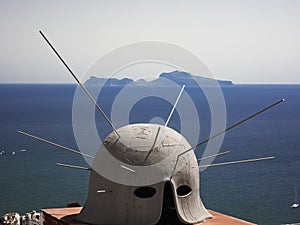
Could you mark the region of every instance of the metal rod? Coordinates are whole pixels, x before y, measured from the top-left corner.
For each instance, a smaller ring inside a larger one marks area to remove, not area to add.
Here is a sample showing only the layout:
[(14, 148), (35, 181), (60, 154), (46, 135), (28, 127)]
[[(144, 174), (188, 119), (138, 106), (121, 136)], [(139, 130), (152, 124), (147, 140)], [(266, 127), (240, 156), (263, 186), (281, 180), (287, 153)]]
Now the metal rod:
[(177, 105), (182, 94), (185, 87), (185, 85), (183, 85), (179, 94), (171, 111), (167, 120), (165, 124), (165, 128), (167, 126), (170, 120)]
[(116, 130), (116, 129), (112, 123), (101, 108), (100, 107), (95, 100), (90, 94), (88, 91), (79, 80), (68, 65), (66, 63), (64, 60), (56, 50), (47, 38), (43, 33), (44, 32), (40, 31), (39, 32), (44, 39), (48, 44), (57, 56), (67, 69), (79, 85), (98, 110), (109, 124), (116, 134), (117, 134), (119, 138), (120, 136)]
[(198, 162), (204, 160), (215, 157), (224, 155), (230, 153), (230, 151), (226, 151), (224, 152), (223, 152), (216, 154), (205, 157), (198, 159), (197, 158)]
[(30, 134), (22, 131), (18, 131), (18, 133), (40, 141), (60, 148), (77, 154), (88, 157), (94, 159), (94, 157), (76, 150), (63, 146), (47, 140)]
[(153, 150), (155, 146), (161, 129), (161, 127), (159, 127), (155, 137), (154, 142), (151, 148), (145, 158), (143, 162), (144, 165), (145, 162), (148, 158)]
[(56, 163), (57, 166), (60, 166), (74, 169), (89, 170), (91, 170), (91, 168), (82, 167), (80, 166), (72, 165), (68, 164)]
[(213, 139), (226, 132), (243, 123), (260, 114), (277, 105), (285, 101), (285, 99), (282, 99), (278, 101), (259, 111), (238, 122), (222, 131), (210, 137), (199, 143), (193, 147), (183, 152), (178, 155), (175, 164), (174, 169), (172, 173), (171, 177), (171, 179), (174, 174), (175, 171), (180, 157), (190, 151), (193, 150), (209, 141), (209, 140)]
[(227, 162), (212, 164), (204, 165), (200, 165), (199, 168), (203, 168), (217, 166), (222, 166), (235, 164), (244, 163), (253, 162), (266, 160), (270, 160), (276, 158), (272, 156), (272, 157), (257, 158), (255, 159), (240, 160), (238, 161)]
[(240, 121), (231, 126), (220, 132), (210, 137), (199, 143), (193, 147), (180, 154), (181, 155), (185, 154), (186, 153), (191, 150), (193, 150), (202, 145), (206, 143), (210, 140), (215, 138), (224, 133), (234, 128), (251, 119), (260, 114), (277, 105), (285, 101), (285, 99), (282, 99), (265, 108), (255, 113)]
[(199, 143), (191, 149), (195, 149), (200, 146), (212, 139), (213, 139), (226, 132), (234, 128), (251, 119), (260, 114), (277, 105), (285, 101), (285, 99), (282, 99), (265, 108), (257, 112), (242, 120), (229, 127), (222, 131), (210, 137)]

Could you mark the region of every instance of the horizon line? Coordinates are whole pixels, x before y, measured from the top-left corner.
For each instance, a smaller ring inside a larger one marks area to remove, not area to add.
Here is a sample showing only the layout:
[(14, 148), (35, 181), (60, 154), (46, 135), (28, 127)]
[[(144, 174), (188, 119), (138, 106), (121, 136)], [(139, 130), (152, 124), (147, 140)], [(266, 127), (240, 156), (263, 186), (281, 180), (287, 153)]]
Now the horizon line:
[[(39, 84), (44, 85), (42, 84), (58, 85), (77, 85), (77, 83), (75, 82), (0, 82), (0, 85), (5, 84), (9, 85), (10, 84)], [(300, 85), (300, 83), (283, 83), (279, 82), (265, 83), (234, 83), (232, 80), (232, 85), (222, 85), (224, 86), (241, 85)]]

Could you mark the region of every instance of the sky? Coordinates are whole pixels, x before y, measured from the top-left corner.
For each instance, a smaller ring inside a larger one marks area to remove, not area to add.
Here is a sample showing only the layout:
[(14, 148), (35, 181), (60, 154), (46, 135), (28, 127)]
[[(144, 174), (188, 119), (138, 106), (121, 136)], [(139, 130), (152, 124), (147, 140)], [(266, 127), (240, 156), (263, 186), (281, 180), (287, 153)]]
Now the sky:
[[(8, 0), (0, 0), (0, 83), (70, 83), (75, 82), (38, 33), (40, 29), (46, 34), (78, 77), (83, 77), (89, 66), (98, 58), (118, 47), (135, 42), (154, 40), (175, 44), (196, 54), (210, 69), (218, 79), (231, 80), (235, 83), (267, 83), (300, 84), (300, 30), (300, 0), (230, 0), (158, 1), (128, 0), (124, 1), (80, 0), (28, 0), (24, 1)], [(147, 73), (144, 68), (137, 68), (139, 73)]]

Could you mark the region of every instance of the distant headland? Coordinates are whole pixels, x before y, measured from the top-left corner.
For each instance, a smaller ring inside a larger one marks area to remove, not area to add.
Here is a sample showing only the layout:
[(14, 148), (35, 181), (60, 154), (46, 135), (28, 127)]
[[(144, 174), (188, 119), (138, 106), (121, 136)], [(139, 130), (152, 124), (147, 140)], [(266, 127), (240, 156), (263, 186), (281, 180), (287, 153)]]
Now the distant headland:
[(214, 86), (218, 84), (221, 86), (227, 86), (234, 85), (232, 81), (224, 80), (217, 80), (200, 76), (193, 75), (189, 73), (181, 71), (176, 70), (171, 72), (167, 72), (160, 74), (158, 78), (150, 81), (147, 81), (143, 79), (135, 80), (128, 78), (121, 79), (113, 78), (99, 78), (92, 75), (85, 83), (85, 85), (90, 86), (98, 85), (115, 86), (124, 86), (129, 84), (133, 84), (137, 86), (146, 86), (150, 85), (161, 86), (168, 86), (170, 83), (170, 81), (175, 83), (179, 85), (193, 86), (197, 86), (199, 84), (207, 86)]

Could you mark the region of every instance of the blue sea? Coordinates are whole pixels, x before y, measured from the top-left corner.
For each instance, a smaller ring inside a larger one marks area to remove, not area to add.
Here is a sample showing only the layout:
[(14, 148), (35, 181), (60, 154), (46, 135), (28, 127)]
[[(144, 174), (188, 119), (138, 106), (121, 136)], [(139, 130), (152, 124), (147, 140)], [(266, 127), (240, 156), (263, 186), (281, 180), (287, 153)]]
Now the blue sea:
[[(220, 162), (269, 156), (275, 156), (275, 160), (209, 168), (200, 173), (201, 198), (207, 208), (263, 225), (271, 225), (300, 222), (300, 208), (291, 210), (290, 205), (294, 200), (294, 190), (296, 186), (300, 193), (300, 85), (234, 85), (222, 87), (226, 105), (228, 126), (256, 112), (284, 97), (285, 102), (234, 129), (227, 132), (225, 136), (221, 151), (230, 150), (230, 154), (217, 158), (215, 162)], [(23, 213), (44, 208), (59, 207), (64, 207), (67, 203), (77, 201), (84, 205), (88, 192), (89, 173), (85, 171), (57, 167), (55, 163), (60, 162), (84, 166), (88, 166), (85, 160), (78, 156), (18, 134), (18, 130), (25, 131), (75, 149), (78, 149), (73, 133), (72, 122), (72, 107), (73, 97), (77, 86), (69, 84), (0, 84), (0, 152), (5, 151), (0, 157), (0, 215), (13, 211)], [(158, 99), (148, 99), (142, 101), (132, 110), (130, 122), (149, 122), (150, 118), (160, 115), (166, 118), (171, 106), (165, 102)], [(108, 115), (112, 103), (119, 89), (113, 87), (101, 92), (102, 96), (98, 99)], [(208, 137), (209, 124), (202, 123), (199, 142)], [(170, 127), (178, 130), (181, 126), (176, 112), (170, 122)], [(202, 98), (197, 90), (191, 88), (187, 90), (193, 99)], [(201, 113), (209, 116), (208, 110), (202, 108), (201, 100), (196, 108)], [(104, 136), (108, 134), (107, 125), (104, 130), (98, 129)], [(143, 104), (150, 106), (146, 112)], [(201, 147), (196, 154), (201, 157)]]

